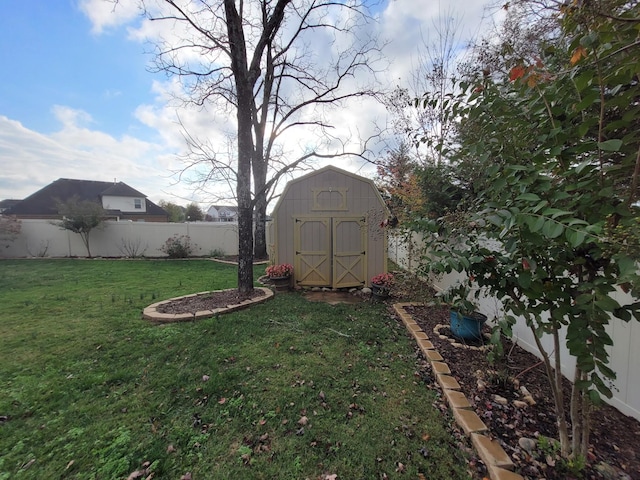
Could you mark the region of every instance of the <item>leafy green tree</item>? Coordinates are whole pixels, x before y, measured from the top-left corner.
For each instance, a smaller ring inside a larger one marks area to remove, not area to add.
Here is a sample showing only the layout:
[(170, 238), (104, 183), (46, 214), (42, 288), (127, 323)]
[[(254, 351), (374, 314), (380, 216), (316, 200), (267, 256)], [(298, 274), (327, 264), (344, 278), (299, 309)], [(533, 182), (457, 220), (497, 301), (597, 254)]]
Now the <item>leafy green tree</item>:
[(101, 226), (106, 218), (106, 212), (100, 204), (89, 200), (80, 200), (76, 195), (65, 201), (57, 201), (58, 214), (62, 215), (62, 220), (55, 223), (63, 229), (79, 234), (87, 251), (88, 258), (92, 257), (90, 249), (90, 232)]
[(174, 203), (163, 200), (159, 202), (159, 206), (163, 208), (169, 215), (168, 221), (172, 223), (180, 223), (185, 221), (185, 208), (181, 206)]
[[(455, 271), (466, 272), (481, 290), (500, 299), (507, 314), (501, 325), (507, 333), (518, 315), (524, 317), (535, 338), (549, 377), (555, 403), (562, 454), (566, 457), (586, 457), (589, 437), (589, 415), (602, 396), (612, 396), (609, 383), (616, 375), (608, 365), (608, 348), (613, 343), (606, 329), (612, 318), (640, 320), (640, 302), (621, 305), (610, 296), (618, 288), (638, 297), (639, 209), (638, 205), (640, 166), (640, 88), (636, 72), (640, 71), (640, 44), (636, 41), (640, 18), (639, 4), (620, 1), (569, 4), (554, 13), (566, 39), (539, 49), (539, 58), (524, 58), (501, 74), (474, 74), (460, 83), (461, 93), (449, 97), (450, 113), (461, 119), (460, 133), (448, 147), (457, 162), (474, 157), (488, 165), (473, 215), (448, 215), (436, 220), (419, 220), (415, 225), (429, 235), (429, 259), (423, 268), (434, 273)], [(576, 362), (571, 395), (566, 399), (562, 387), (561, 363), (561, 330), (566, 328), (566, 346)], [(540, 340), (545, 333), (551, 335), (554, 345), (547, 351)], [(570, 405), (571, 422), (564, 416), (565, 406)]]
[(205, 215), (201, 208), (195, 203), (191, 203), (186, 207), (185, 214), (184, 212), (185, 218), (189, 221), (200, 221), (204, 220)]

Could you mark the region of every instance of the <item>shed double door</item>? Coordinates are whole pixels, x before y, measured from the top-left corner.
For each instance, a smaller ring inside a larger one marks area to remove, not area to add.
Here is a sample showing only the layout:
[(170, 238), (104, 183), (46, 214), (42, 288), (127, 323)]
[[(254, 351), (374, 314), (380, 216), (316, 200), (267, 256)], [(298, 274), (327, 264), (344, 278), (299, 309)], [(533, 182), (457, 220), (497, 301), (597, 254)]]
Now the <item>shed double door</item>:
[(301, 286), (311, 286), (341, 288), (365, 286), (367, 277), (366, 266), (367, 236), (366, 218), (360, 217), (295, 217), (294, 222), (295, 274), (296, 283)]

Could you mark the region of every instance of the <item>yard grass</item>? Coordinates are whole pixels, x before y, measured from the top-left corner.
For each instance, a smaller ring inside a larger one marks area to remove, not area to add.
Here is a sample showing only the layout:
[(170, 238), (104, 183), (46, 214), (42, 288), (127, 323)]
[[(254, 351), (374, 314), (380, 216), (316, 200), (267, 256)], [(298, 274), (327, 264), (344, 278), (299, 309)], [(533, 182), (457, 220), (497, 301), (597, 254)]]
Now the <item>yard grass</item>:
[[(236, 268), (203, 260), (179, 261), (141, 260), (38, 260), (0, 260), (0, 478), (124, 479), (145, 466), (154, 479), (179, 479), (189, 471), (194, 479), (316, 479), (336, 473), (338, 479), (420, 478), (437, 479), (468, 478), (466, 463), (448, 430), (449, 421), (433, 405), (435, 396), (416, 375), (415, 351), (404, 329), (378, 304), (336, 305), (308, 302), (297, 293), (275, 295), (275, 299), (247, 310), (197, 322), (156, 326), (141, 320), (141, 310), (150, 303), (174, 296), (235, 286)], [(257, 266), (256, 276), (264, 271), (264, 266)]]

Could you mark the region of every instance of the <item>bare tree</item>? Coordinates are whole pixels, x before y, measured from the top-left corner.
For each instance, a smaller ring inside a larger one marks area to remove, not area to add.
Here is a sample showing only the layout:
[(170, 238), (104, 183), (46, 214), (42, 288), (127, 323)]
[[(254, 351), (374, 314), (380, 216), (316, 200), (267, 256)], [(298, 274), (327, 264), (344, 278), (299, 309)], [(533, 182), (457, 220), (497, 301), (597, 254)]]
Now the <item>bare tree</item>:
[[(315, 159), (354, 153), (362, 155), (366, 146), (350, 153), (326, 115), (349, 99), (376, 95), (375, 90), (358, 79), (371, 78), (375, 58), (381, 52), (375, 40), (366, 34), (354, 35), (370, 21), (364, 1), (338, 2), (327, 0), (182, 0), (139, 0), (150, 20), (171, 23), (172, 33), (156, 42), (155, 69), (180, 79), (186, 93), (185, 101), (198, 106), (236, 114), (234, 133), (237, 147), (232, 158), (226, 157), (192, 133), (184, 132), (191, 150), (187, 166), (201, 170), (200, 181), (221, 180), (233, 185), (238, 206), (239, 254), (238, 287), (244, 294), (252, 289), (253, 217), (255, 208), (257, 249), (259, 255), (266, 255), (264, 220), (268, 201), (279, 180), (297, 168)], [(285, 137), (292, 138), (291, 131), (297, 127), (312, 129), (316, 137), (314, 142), (306, 140), (300, 150), (283, 146)]]
[[(443, 107), (445, 98), (454, 90), (458, 69), (462, 59), (461, 54), (464, 50), (460, 33), (460, 21), (454, 16), (454, 12), (450, 9), (440, 14), (432, 23), (428, 37), (423, 37), (416, 51), (416, 63), (409, 85), (404, 87), (398, 86), (386, 98), (387, 109), (392, 113), (392, 129), (401, 137), (400, 144), (410, 140), (416, 145), (427, 147), (426, 151), (416, 150), (421, 163), (440, 165), (443, 160), (443, 152), (441, 146), (455, 126), (455, 119), (447, 117), (447, 110)], [(421, 99), (417, 106), (416, 99)]]

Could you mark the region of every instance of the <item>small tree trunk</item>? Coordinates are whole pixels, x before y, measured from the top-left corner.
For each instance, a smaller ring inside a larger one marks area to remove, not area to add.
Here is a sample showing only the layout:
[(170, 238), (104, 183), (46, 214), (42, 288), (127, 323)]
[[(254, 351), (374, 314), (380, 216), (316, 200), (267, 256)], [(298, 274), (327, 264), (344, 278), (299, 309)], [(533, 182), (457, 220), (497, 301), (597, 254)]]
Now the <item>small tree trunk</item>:
[(88, 258), (92, 258), (92, 253), (91, 255), (90, 247), (89, 236), (90, 232), (81, 232), (80, 235), (83, 242), (87, 251)]
[(563, 388), (563, 377), (561, 369), (561, 358), (559, 332), (559, 327), (558, 323), (554, 321), (553, 326), (554, 355), (555, 371), (555, 389), (557, 393), (556, 398), (556, 412), (558, 419), (558, 424), (559, 438), (561, 449), (561, 455), (566, 458), (569, 455), (570, 445), (567, 421), (565, 413), (565, 406)]
[(574, 453), (578, 451), (582, 442), (583, 424), (584, 418), (582, 410), (583, 404), (582, 400), (583, 392), (576, 385), (584, 378), (584, 374), (576, 365), (571, 397), (571, 404), (570, 408), (572, 432), (571, 453)]
[(587, 458), (589, 442), (590, 432), (590, 422), (592, 406), (589, 397), (586, 393), (583, 393), (582, 400), (582, 409), (583, 419), (582, 426), (581, 443), (580, 448), (578, 452), (583, 458)]
[(576, 387), (576, 383), (580, 380), (586, 380), (587, 374), (576, 366), (576, 371), (574, 379), (574, 384), (572, 394), (571, 412), (572, 430), (572, 448), (571, 455), (586, 458), (588, 450), (590, 431), (590, 424), (591, 404), (588, 393)]
[(567, 420), (564, 411), (564, 398), (562, 388), (562, 375), (559, 360), (559, 342), (558, 331), (555, 327), (553, 332), (555, 353), (556, 369), (552, 367), (548, 353), (545, 350), (536, 332), (535, 324), (532, 322), (529, 327), (533, 334), (533, 337), (539, 351), (543, 358), (545, 369), (554, 399), (554, 403), (557, 419), (557, 423), (562, 456), (565, 457), (568, 453), (570, 446)]

